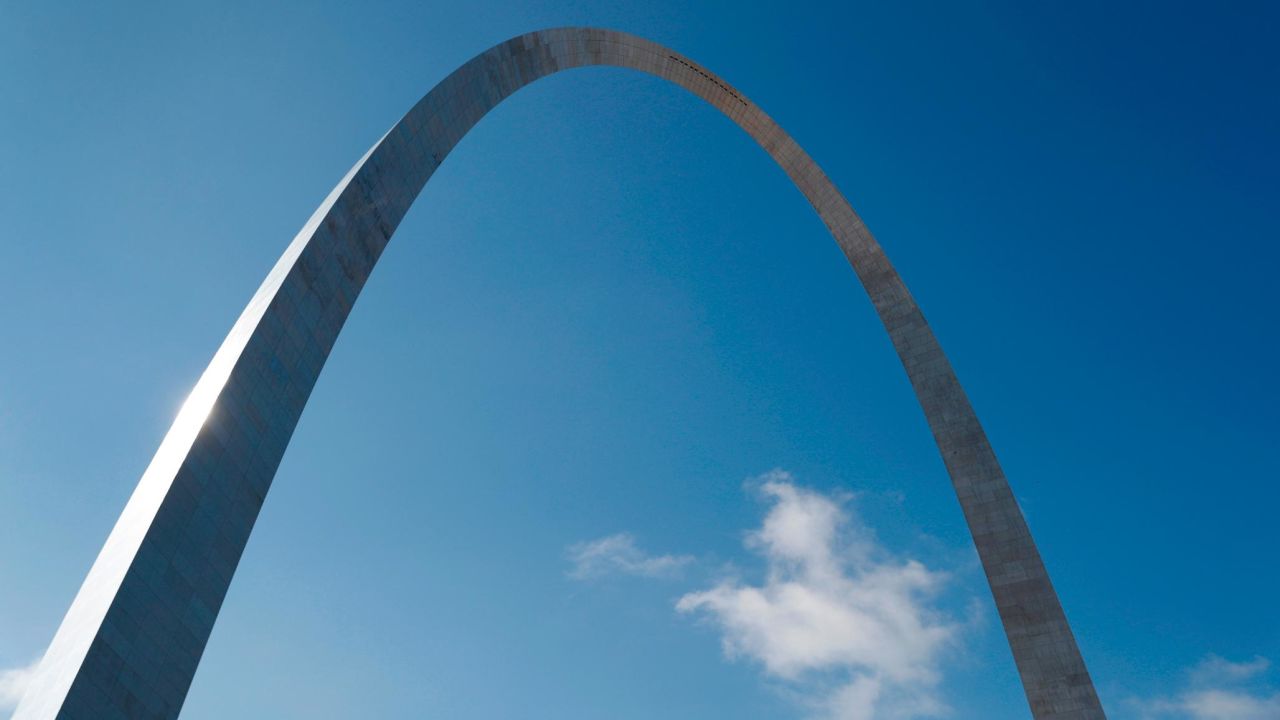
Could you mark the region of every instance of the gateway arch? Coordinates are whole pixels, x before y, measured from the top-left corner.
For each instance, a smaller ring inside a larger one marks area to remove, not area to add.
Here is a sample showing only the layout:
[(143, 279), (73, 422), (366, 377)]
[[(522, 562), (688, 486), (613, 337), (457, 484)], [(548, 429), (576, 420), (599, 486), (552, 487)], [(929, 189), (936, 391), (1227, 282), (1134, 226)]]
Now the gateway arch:
[(239, 560), (283, 454), (329, 352), (381, 252), (427, 180), (466, 132), (503, 99), (541, 77), (571, 68), (603, 65), (631, 68), (669, 80), (707, 101), (750, 135), (788, 175), (813, 206), (845, 254), (869, 296), (905, 368), (948, 471), (980, 557), (1035, 719), (1093, 720), (1105, 717), (1074, 637), (1015, 498), (955, 373), (906, 286), (864, 224), (824, 172), (770, 117), (726, 82), (677, 52), (630, 34), (593, 28), (559, 28), (525, 34), (502, 43), (473, 58), (438, 84), (358, 161), (304, 225), (245, 308), (183, 406), (109, 536), (55, 636), (12, 720), (177, 718)]

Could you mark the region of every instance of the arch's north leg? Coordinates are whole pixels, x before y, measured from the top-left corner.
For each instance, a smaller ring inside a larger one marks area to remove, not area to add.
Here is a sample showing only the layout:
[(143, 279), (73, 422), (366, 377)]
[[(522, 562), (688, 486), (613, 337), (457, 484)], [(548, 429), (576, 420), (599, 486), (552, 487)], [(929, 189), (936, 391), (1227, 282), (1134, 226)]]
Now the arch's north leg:
[(485, 113), (525, 84), (561, 70), (594, 64), (627, 67), (665, 78), (704, 98), (750, 134), (788, 174), (823, 219), (863, 283), (905, 367), (947, 467), (987, 575), (1034, 716), (1039, 719), (1088, 720), (1105, 718), (1067, 621), (1014, 497), (957, 378), (909, 292), (873, 237), (825, 174), (766, 114), (722, 80), (681, 55), (635, 36), (597, 29), (565, 28), (527, 34), (498, 45), (465, 64), (432, 90), (356, 164), (297, 235), (246, 308), (195, 387), (119, 519), (57, 633), (13, 720), (174, 718), (178, 715), (221, 604), (281, 457), (330, 350), (379, 255), (421, 188), (451, 149)]

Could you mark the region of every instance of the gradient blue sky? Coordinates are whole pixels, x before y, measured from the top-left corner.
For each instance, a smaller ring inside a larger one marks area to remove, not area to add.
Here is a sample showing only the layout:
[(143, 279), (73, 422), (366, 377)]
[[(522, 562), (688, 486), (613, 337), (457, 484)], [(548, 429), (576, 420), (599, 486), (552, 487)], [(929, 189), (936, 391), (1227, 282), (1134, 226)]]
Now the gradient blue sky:
[[(1280, 235), (1280, 16), (1274, 4), (1082, 3), (644, 3), (534, 2), (493, 3), (0, 3), (0, 669), (0, 702), (47, 643), (179, 405), (274, 259), (344, 171), (428, 88), (479, 50), (531, 28), (583, 23), (625, 29), (677, 48), (723, 75), (776, 118), (832, 176), (886, 247), (950, 354), (1023, 505), (1112, 718), (1280, 718), (1279, 529), (1277, 239)], [(793, 505), (769, 488), (790, 488), (810, 511), (843, 513), (847, 582), (922, 564), (935, 591), (887, 598), (947, 638), (915, 658), (925, 676), (896, 688), (947, 705), (953, 718), (1027, 718), (1025, 702), (956, 501), (904, 374), (855, 277), (800, 194), (743, 133), (684, 91), (625, 70), (593, 69), (558, 75), (519, 93), (484, 120), (437, 173), (392, 242), (336, 346), (278, 474), (187, 701), (183, 718), (809, 718), (876, 666), (811, 657), (791, 674), (697, 599), (763, 586), (785, 561), (757, 530)], [(910, 704), (887, 696), (873, 713), (879, 719)], [(1238, 699), (1243, 715), (1202, 700)]]

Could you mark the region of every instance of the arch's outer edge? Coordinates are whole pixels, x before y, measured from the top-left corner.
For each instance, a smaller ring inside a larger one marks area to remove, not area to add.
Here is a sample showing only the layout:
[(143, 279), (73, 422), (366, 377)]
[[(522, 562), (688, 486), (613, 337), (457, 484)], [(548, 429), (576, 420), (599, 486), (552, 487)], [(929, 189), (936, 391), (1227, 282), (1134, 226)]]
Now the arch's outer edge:
[(1073, 635), (1017, 503), (964, 391), (912, 296), (865, 225), (823, 171), (770, 117), (721, 79), (675, 51), (626, 33), (590, 28), (559, 28), (518, 36), (473, 58), (432, 89), (347, 174), (297, 235), (237, 321), (175, 420), (74, 600), (12, 720), (173, 718), (177, 717), (235, 569), (289, 439), (332, 346), (379, 255), (422, 187), (452, 148), (479, 119), (510, 94), (537, 79), (568, 68), (597, 65), (625, 66), (670, 80), (706, 100), (746, 131), (784, 170), (817, 211), (854, 268), (900, 356), (948, 470), (981, 559), (1035, 718), (1093, 720), (1105, 717)]

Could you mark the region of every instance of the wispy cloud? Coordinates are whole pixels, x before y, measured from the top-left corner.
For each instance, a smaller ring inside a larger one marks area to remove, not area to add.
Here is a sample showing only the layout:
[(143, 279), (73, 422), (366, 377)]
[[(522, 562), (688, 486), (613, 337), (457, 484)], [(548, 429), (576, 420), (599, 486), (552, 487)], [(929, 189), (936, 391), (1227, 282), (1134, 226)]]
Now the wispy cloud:
[(731, 578), (705, 590), (686, 594), (676, 603), (679, 612), (703, 614), (719, 627), (726, 656), (757, 661), (768, 675), (778, 679), (805, 698), (816, 717), (844, 720), (931, 717), (945, 714), (948, 708), (938, 695), (941, 655), (955, 642), (960, 626), (930, 604), (947, 580), (947, 574), (931, 570), (917, 560), (896, 558), (878, 543), (873, 533), (857, 521), (848, 496), (827, 495), (798, 486), (788, 473), (776, 470), (759, 479), (760, 492), (771, 505), (761, 527), (748, 536), (747, 546), (765, 558), (767, 572), (762, 584), (755, 585)]
[(1173, 696), (1133, 701), (1141, 717), (1166, 720), (1280, 720), (1280, 690), (1268, 681), (1269, 661), (1260, 656), (1248, 661), (1233, 662), (1211, 654), (1186, 672), (1184, 687)]
[(663, 555), (650, 555), (639, 549), (633, 536), (628, 533), (619, 533), (591, 541), (579, 543), (569, 546), (568, 555), (573, 566), (569, 572), (570, 576), (576, 579), (587, 579), (612, 574), (623, 574), (655, 578), (675, 576), (684, 567), (694, 560), (689, 556)]
[(21, 699), (35, 673), (39, 659), (26, 666), (0, 670), (0, 712), (8, 712), (13, 710)]
[(1241, 683), (1263, 676), (1270, 667), (1270, 661), (1262, 656), (1256, 656), (1252, 660), (1241, 662), (1232, 662), (1214, 654), (1209, 654), (1195, 666), (1188, 671), (1189, 680), (1191, 684), (1199, 685), (1221, 683)]

